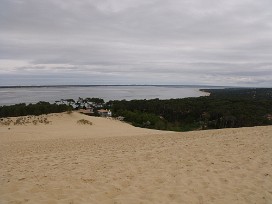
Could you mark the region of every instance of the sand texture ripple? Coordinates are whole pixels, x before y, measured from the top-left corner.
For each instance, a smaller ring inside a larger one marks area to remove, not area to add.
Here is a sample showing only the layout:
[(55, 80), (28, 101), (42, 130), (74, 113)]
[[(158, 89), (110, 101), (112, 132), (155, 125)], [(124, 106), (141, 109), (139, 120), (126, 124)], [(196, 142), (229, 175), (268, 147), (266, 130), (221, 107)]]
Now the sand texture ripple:
[[(70, 114), (54, 114), (47, 116), (48, 124), (0, 125), (0, 203), (126, 203), (217, 203), (250, 203), (267, 204), (272, 203), (272, 126), (234, 129), (215, 130), (180, 133), (166, 132), (137, 128), (121, 122), (103, 118), (97, 118), (84, 116), (77, 113)], [(93, 125), (81, 125), (76, 123), (80, 119), (85, 119), (91, 121)]]

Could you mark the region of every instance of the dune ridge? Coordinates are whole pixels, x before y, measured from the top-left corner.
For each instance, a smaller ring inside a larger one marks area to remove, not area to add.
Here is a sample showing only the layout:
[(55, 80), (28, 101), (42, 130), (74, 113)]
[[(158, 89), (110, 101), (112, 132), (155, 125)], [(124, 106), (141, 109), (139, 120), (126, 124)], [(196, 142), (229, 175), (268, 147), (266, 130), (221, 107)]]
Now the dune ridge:
[[(272, 203), (272, 126), (234, 129), (199, 131), (183, 133), (166, 132), (133, 127), (128, 124), (118, 121), (102, 118), (89, 117), (76, 113), (51, 114), (47, 116), (50, 124), (32, 124), (20, 125), (0, 126), (0, 185), (0, 203), (265, 203)], [(81, 119), (89, 120), (93, 125), (80, 125), (76, 123)]]

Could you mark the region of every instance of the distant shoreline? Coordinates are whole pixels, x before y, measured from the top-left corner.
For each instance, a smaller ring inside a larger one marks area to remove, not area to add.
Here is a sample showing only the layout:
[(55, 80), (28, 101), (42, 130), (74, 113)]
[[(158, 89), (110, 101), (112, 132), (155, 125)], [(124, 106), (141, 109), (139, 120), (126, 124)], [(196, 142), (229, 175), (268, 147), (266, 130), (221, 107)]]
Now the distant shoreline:
[[(234, 86), (219, 86), (201, 85), (137, 85), (131, 84), (133, 85), (32, 85), (12, 86), (0, 86), (0, 88), (60, 88), (77, 87), (112, 87), (110, 86), (117, 87), (127, 87), (125, 86), (134, 87), (186, 87), (191, 88), (208, 87), (212, 87), (216, 88), (217, 87), (224, 88), (228, 88), (233, 87), (234, 89)], [(243, 88), (241, 87), (235, 87), (238, 88)]]
[(206, 90), (200, 89), (199, 90), (199, 91), (205, 93), (205, 96), (210, 96), (212, 94)]
[(0, 105), (8, 105), (22, 103), (35, 103), (40, 101), (44, 101), (53, 102), (62, 99), (76, 99), (80, 97), (84, 98), (89, 97), (103, 98), (105, 101), (114, 100), (119, 100), (126, 99), (124, 100), (144, 99), (161, 98), (159, 99), (181, 98), (202, 96), (207, 94), (198, 90), (201, 89), (222, 89), (222, 87), (208, 87), (193, 85), (126, 85), (51, 85), (47, 86), (0, 86), (0, 90), (1, 94), (0, 99)]
[(102, 98), (106, 101), (113, 100), (122, 100), (153, 99), (157, 98), (162, 99), (168, 99), (185, 98), (206, 96), (210, 96), (211, 94), (210, 90), (219, 90), (228, 89), (232, 90), (239, 89), (260, 89), (258, 88), (233, 87), (219, 86), (212, 86), (190, 85), (137, 85), (134, 84), (130, 85), (59, 85), (27, 86), (0, 86), (0, 90), (1, 94), (0, 99), (0, 105), (12, 105), (20, 103), (36, 103), (40, 101), (46, 101), (53, 103), (58, 100), (63, 99), (76, 99), (79, 97), (83, 98), (90, 97)]

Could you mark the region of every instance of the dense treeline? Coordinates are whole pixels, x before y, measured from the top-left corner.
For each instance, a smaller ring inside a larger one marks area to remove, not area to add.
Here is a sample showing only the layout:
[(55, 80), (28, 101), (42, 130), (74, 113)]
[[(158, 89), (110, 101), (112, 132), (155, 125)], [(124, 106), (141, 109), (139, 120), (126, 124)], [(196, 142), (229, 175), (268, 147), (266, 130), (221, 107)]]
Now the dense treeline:
[(229, 97), (234, 98), (241, 98), (246, 99), (244, 98), (251, 99), (272, 99), (272, 88), (233, 88), (229, 88), (227, 89), (201, 89), (201, 91), (205, 91), (210, 93), (210, 96), (214, 97), (227, 98)]
[(13, 117), (31, 115), (38, 115), (52, 113), (57, 113), (66, 111), (71, 110), (71, 107), (68, 106), (63, 104), (59, 105), (55, 104), (51, 104), (48, 102), (39, 102), (36, 104), (31, 104), (27, 105), (24, 103), (8, 106), (0, 106), (0, 118), (5, 117)]
[(125, 117), (125, 120), (136, 126), (167, 130), (184, 131), (200, 129), (215, 129), (224, 128), (243, 127), (263, 125), (272, 125), (271, 115), (272, 113), (272, 102), (271, 97), (272, 89), (220, 89), (216, 90), (204, 90), (211, 93), (210, 96), (195, 98), (176, 99), (164, 100), (155, 99), (149, 100), (136, 100), (128, 101), (124, 100), (120, 101), (110, 101), (108, 104), (112, 109), (114, 116), (121, 116)]

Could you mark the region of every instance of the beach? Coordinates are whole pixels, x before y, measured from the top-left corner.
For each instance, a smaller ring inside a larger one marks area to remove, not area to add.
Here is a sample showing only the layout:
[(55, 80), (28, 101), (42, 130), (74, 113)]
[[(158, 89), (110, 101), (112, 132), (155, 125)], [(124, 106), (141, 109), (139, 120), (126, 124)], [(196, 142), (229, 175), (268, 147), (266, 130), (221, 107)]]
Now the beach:
[[(214, 203), (250, 203), (267, 204), (272, 203), (272, 126), (185, 132), (181, 133), (146, 129), (134, 127), (126, 123), (111, 119), (86, 116), (78, 113), (61, 113), (44, 116), (24, 118), (25, 123), (15, 125), (12, 123), (19, 118), (10, 118), (10, 125), (0, 124), (0, 203), (113, 203), (191, 203), (195, 204)], [(92, 122), (92, 124), (81, 124), (77, 122), (82, 119)]]

